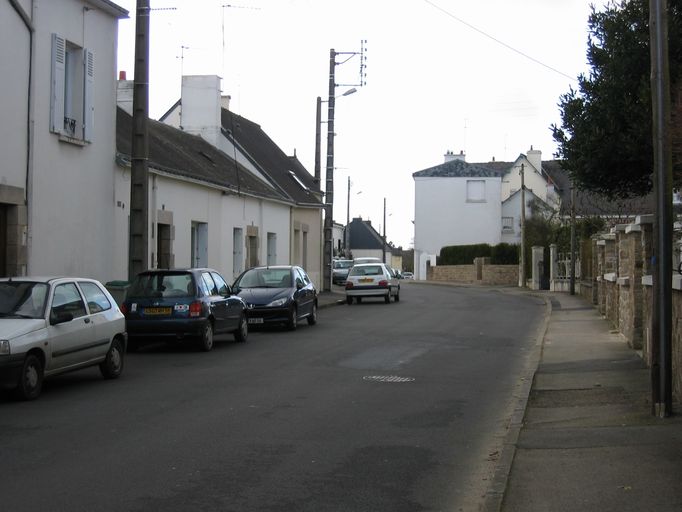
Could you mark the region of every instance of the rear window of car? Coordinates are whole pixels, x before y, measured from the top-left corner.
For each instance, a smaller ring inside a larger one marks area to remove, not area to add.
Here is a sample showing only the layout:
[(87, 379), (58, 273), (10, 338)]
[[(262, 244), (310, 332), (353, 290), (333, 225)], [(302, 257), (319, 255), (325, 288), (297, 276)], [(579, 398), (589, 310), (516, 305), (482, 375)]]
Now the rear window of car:
[(194, 296), (196, 292), (192, 276), (190, 272), (177, 273), (158, 272), (160, 273), (146, 273), (138, 275), (127, 292), (127, 298), (174, 298)]
[(350, 270), (349, 275), (352, 276), (366, 276), (383, 275), (383, 268), (379, 265), (367, 265), (365, 266), (355, 266)]
[(99, 287), (97, 284), (90, 282), (79, 282), (79, 285), (85, 297), (91, 314), (97, 313), (111, 309), (111, 304), (103, 291)]
[(353, 265), (353, 261), (351, 260), (340, 260), (334, 262), (334, 268), (337, 269), (350, 269)]

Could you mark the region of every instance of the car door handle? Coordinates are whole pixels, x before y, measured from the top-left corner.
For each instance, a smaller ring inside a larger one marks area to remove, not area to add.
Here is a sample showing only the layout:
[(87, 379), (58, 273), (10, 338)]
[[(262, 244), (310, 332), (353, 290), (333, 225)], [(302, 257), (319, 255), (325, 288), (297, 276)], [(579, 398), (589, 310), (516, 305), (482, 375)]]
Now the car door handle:
[(85, 324), (90, 323), (90, 319), (89, 318), (85, 318), (84, 321)]

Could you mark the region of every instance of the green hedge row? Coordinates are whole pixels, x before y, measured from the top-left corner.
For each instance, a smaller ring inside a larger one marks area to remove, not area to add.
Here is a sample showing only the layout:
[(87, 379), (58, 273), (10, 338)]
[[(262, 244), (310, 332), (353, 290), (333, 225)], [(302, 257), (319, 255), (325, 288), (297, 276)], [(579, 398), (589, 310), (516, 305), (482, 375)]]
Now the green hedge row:
[(519, 246), (515, 244), (502, 243), (492, 246), (489, 244), (482, 244), (451, 246), (446, 246), (441, 249), (440, 254), (437, 258), (437, 265), (472, 265), (475, 258), (484, 257), (491, 257), (491, 264), (502, 265), (510, 265), (519, 263)]

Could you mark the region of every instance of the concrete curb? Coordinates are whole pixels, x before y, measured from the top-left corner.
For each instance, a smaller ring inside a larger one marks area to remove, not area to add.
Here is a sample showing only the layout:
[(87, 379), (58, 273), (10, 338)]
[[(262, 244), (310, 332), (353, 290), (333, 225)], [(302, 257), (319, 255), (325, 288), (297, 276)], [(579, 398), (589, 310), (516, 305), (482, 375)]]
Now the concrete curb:
[(545, 339), (551, 318), (552, 308), (551, 300), (548, 296), (531, 293), (527, 294), (543, 299), (545, 303), (545, 318), (536, 335), (536, 342), (526, 364), (526, 373), (513, 404), (508, 430), (503, 443), (503, 449), (496, 465), (491, 485), (487, 493), (481, 510), (485, 512), (499, 512), (502, 506), (516, 451), (516, 447), (522, 427), (530, 394), (541, 358), (545, 343)]

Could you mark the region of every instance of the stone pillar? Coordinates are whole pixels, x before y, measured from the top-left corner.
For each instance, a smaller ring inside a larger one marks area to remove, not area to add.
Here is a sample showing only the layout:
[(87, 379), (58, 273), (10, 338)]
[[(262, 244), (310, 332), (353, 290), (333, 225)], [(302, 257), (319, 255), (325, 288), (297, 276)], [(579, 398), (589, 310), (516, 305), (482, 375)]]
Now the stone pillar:
[(558, 275), (558, 253), (556, 244), (550, 244), (550, 291), (557, 291), (557, 286), (556, 282)]
[(532, 279), (531, 290), (539, 290), (542, 288), (542, 284), (544, 269), (544, 248), (540, 246), (532, 246)]

